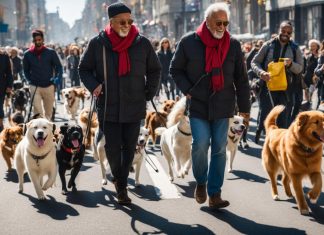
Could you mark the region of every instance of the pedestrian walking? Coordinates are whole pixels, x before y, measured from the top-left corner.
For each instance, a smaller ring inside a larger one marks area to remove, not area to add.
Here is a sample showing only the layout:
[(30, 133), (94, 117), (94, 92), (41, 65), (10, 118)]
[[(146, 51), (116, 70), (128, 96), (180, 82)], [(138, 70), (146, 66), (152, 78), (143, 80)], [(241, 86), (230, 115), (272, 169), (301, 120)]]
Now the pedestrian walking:
[(23, 60), (23, 66), (24, 72), (26, 79), (30, 85), (30, 91), (33, 98), (33, 114), (41, 114), (49, 120), (51, 120), (53, 116), (53, 110), (55, 99), (55, 85), (60, 83), (62, 76), (62, 66), (55, 50), (48, 48), (44, 46), (44, 33), (40, 30), (36, 30), (32, 31), (33, 45), (25, 52)]
[(118, 203), (123, 204), (129, 204), (132, 200), (128, 197), (127, 188), (127, 180), (133, 159), (140, 128), (141, 120), (145, 118), (146, 112), (146, 101), (151, 100), (155, 95), (159, 85), (161, 68), (156, 54), (149, 40), (139, 33), (138, 29), (133, 24), (133, 20), (130, 8), (121, 2), (117, 2), (108, 7), (109, 24), (98, 35), (91, 39), (81, 58), (79, 66), (79, 72), (81, 80), (85, 86), (93, 95), (97, 97), (97, 110), (100, 130), (104, 132), (106, 143), (105, 148), (113, 177), (113, 182), (116, 188)]
[(78, 46), (75, 45), (70, 48), (71, 52), (71, 53), (67, 58), (67, 67), (69, 71), (69, 75), (71, 82), (71, 87), (78, 86), (80, 86), (80, 78), (78, 72), (78, 67), (80, 60), (80, 52)]
[[(294, 98), (296, 87), (301, 83), (300, 76), (298, 76), (303, 70), (303, 59), (301, 51), (296, 43), (291, 38), (293, 31), (293, 27), (291, 21), (283, 21), (280, 25), (279, 30), (279, 34), (265, 43), (252, 60), (251, 65), (253, 71), (260, 79), (260, 87), (261, 89), (259, 97), (260, 103), (260, 113), (255, 138), (255, 142), (258, 143), (261, 135), (261, 132), (264, 131), (264, 120), (272, 108), (274, 106), (282, 104), (286, 106), (286, 109), (279, 115), (278, 122), (278, 126), (285, 129), (291, 121), (291, 116), (292, 110), (295, 104), (295, 96)], [(269, 91), (266, 84), (270, 79), (270, 73), (268, 72), (268, 64), (271, 62), (278, 62), (280, 58), (284, 58), (285, 70), (288, 86), (287, 90)], [(273, 102), (272, 104), (271, 98)]]
[[(192, 134), (192, 163), (193, 173), (197, 183), (195, 190), (195, 198), (198, 203), (204, 203), (207, 199), (207, 193), (209, 197), (209, 206), (212, 208), (220, 208), (228, 206), (230, 204), (227, 200), (223, 200), (221, 196), (226, 160), (226, 155), (227, 133), (229, 125), (229, 118), (234, 116), (234, 109), (237, 101), (239, 111), (247, 123), (249, 118), (250, 103), (249, 100), (250, 93), (247, 75), (240, 43), (235, 39), (231, 37), (227, 29), (230, 13), (228, 7), (225, 3), (213, 3), (205, 10), (205, 19), (195, 32), (189, 34), (183, 37), (176, 48), (175, 54), (171, 62), (170, 73), (180, 90), (186, 95), (190, 102), (189, 115)], [(211, 145), (210, 157), (210, 161), (208, 165), (208, 150)]]

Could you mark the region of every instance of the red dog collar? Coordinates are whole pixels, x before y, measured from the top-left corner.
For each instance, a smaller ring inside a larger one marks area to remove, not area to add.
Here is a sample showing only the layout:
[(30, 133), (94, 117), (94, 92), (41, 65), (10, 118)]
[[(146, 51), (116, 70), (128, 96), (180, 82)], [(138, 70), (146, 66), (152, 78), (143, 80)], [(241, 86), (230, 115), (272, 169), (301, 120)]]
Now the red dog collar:
[(62, 144), (63, 145), (61, 145), (64, 150), (69, 153), (74, 154), (78, 152), (79, 152), (80, 148), (80, 145), (79, 147), (75, 149), (73, 148), (69, 148)]

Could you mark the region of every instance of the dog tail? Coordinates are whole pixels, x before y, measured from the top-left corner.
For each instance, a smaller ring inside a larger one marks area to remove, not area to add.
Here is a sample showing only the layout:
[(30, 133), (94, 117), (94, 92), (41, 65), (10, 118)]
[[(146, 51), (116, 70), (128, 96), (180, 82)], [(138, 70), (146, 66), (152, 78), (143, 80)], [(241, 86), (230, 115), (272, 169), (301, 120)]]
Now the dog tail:
[(163, 127), (159, 127), (155, 129), (155, 133), (156, 135), (160, 135), (161, 137), (162, 133), (168, 128)]
[(264, 122), (264, 126), (265, 126), (266, 133), (268, 133), (268, 131), (273, 129), (277, 129), (279, 127), (276, 125), (276, 121), (279, 115), (285, 108), (285, 106), (283, 105), (277, 105), (279, 106), (275, 106), (270, 112), (266, 118)]

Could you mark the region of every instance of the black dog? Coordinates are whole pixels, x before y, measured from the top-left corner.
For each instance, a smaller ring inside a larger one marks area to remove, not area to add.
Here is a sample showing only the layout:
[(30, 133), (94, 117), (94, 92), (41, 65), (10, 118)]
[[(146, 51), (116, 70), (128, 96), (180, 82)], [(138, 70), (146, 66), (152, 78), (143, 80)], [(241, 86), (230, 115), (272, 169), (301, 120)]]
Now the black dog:
[(85, 153), (85, 147), (83, 143), (82, 144), (83, 139), (83, 135), (82, 128), (78, 125), (70, 125), (66, 124), (60, 127), (60, 133), (62, 134), (62, 138), (59, 140), (58, 147), (56, 153), (57, 160), (59, 168), (59, 173), (62, 184), (62, 194), (65, 195), (68, 191), (66, 187), (66, 183), (65, 176), (66, 171), (71, 169), (71, 176), (68, 184), (68, 188), (72, 187), (72, 191), (75, 192), (77, 191), (75, 180), (79, 172), (82, 165), (83, 160)]
[(15, 90), (12, 98), (13, 108), (14, 111), (18, 110), (19, 111), (25, 114), (26, 114), (26, 109), (28, 101), (28, 94), (24, 88), (16, 90)]

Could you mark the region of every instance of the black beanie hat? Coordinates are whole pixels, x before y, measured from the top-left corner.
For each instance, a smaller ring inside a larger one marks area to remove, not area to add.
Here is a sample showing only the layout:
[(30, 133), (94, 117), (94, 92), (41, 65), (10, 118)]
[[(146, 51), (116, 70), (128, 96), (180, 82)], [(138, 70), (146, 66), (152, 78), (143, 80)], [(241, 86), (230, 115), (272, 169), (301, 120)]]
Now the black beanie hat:
[(108, 6), (108, 13), (109, 19), (110, 19), (119, 14), (124, 13), (131, 13), (130, 7), (129, 9), (125, 4), (124, 4), (120, 2), (115, 2), (117, 3), (114, 3)]

